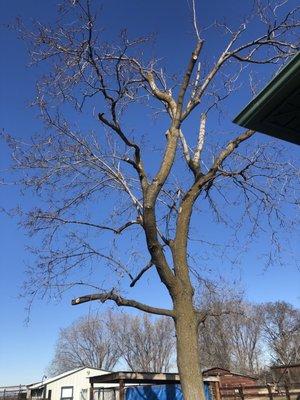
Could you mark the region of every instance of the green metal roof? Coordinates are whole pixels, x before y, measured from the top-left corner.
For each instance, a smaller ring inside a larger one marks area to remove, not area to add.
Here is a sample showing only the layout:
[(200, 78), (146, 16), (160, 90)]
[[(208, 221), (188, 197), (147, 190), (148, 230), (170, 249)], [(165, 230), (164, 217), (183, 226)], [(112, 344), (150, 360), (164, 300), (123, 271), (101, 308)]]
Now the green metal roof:
[(269, 82), (269, 83), (239, 114), (233, 121), (235, 123), (241, 126), (282, 139), (293, 143), (300, 144), (300, 52)]

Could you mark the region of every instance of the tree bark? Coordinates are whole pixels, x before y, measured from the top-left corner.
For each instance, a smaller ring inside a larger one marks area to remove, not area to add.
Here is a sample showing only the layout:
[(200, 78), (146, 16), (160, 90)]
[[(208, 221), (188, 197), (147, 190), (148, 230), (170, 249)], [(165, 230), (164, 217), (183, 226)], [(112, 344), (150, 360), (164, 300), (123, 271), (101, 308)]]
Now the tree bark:
[(199, 356), (198, 341), (198, 317), (194, 309), (192, 301), (192, 295), (182, 290), (175, 300), (175, 304), (176, 315), (175, 319), (177, 354), (177, 363), (181, 381), (181, 385), (184, 397), (187, 400), (205, 400), (204, 389)]

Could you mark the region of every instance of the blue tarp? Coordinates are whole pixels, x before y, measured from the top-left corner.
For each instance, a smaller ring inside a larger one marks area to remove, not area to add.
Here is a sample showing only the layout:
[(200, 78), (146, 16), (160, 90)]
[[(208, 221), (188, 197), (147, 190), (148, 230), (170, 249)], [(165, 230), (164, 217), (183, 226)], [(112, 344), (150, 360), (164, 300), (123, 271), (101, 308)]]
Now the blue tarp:
[[(168, 384), (166, 385), (150, 385), (131, 387), (126, 387), (126, 400), (183, 400), (183, 396), (180, 384)], [(212, 400), (211, 390), (210, 389), (209, 384), (205, 382), (204, 385), (206, 400)]]

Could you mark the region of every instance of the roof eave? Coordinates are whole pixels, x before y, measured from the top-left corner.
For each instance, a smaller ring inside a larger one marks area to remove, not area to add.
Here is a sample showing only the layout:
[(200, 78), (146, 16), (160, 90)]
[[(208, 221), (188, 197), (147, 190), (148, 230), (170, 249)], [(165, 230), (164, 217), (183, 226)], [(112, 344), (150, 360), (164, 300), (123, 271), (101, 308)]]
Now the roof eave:
[(285, 140), (296, 144), (300, 144), (300, 132), (296, 132), (288, 128), (283, 128), (279, 126), (268, 126), (263, 120), (274, 107), (280, 103), (280, 101), (293, 92), (296, 88), (300, 88), (300, 51), (268, 84), (234, 119), (233, 122), (241, 126)]

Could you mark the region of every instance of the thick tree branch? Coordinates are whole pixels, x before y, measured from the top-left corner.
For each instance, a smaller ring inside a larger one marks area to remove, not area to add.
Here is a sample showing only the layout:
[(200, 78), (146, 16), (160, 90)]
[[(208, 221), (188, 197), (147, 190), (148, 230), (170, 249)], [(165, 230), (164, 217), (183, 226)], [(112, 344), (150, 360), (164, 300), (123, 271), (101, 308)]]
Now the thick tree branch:
[(207, 118), (206, 114), (202, 114), (200, 122), (198, 137), (196, 148), (193, 159), (193, 164), (194, 162), (195, 167), (199, 169), (200, 165), (200, 159), (201, 153), (203, 149), (205, 136), (206, 130), (206, 118)]
[(113, 291), (82, 296), (72, 300), (72, 305), (76, 305), (91, 301), (99, 301), (103, 303), (110, 300), (114, 302), (119, 306), (132, 307), (151, 314), (162, 315), (172, 317), (174, 317), (174, 311), (169, 309), (159, 308), (153, 307), (139, 302), (132, 299), (126, 299), (121, 296), (112, 290)]
[(153, 205), (159, 193), (169, 174), (174, 161), (177, 145), (178, 138), (180, 135), (179, 128), (180, 130), (181, 115), (184, 97), (188, 86), (190, 81), (191, 76), (195, 63), (196, 63), (203, 45), (203, 41), (197, 42), (197, 44), (195, 49), (192, 54), (185, 74), (179, 91), (176, 107), (176, 113), (171, 126), (167, 133), (167, 143), (163, 158), (159, 169), (149, 189), (147, 202), (152, 203), (151, 206)]
[(144, 199), (144, 225), (148, 249), (151, 255), (153, 262), (157, 269), (160, 278), (169, 289), (171, 293), (173, 293), (175, 282), (175, 277), (169, 266), (158, 238), (157, 229), (157, 224), (155, 210), (155, 205), (157, 197), (169, 174), (174, 162), (179, 134), (181, 114), (183, 101), (190, 79), (194, 66), (197, 60), (203, 44), (203, 42), (198, 42), (190, 60), (180, 88), (176, 108), (176, 112), (175, 117), (173, 117), (172, 125), (167, 134), (167, 143), (163, 158), (158, 171), (151, 184), (146, 189)]
[(180, 124), (182, 120), (182, 111), (184, 98), (193, 72), (194, 67), (198, 59), (200, 53), (203, 46), (204, 41), (198, 41), (194, 50), (192, 54), (188, 65), (181, 85), (180, 88), (177, 101), (177, 105), (176, 114), (173, 122), (173, 126), (177, 129), (181, 128), (180, 127)]
[(212, 172), (214, 173), (218, 171), (218, 170), (222, 165), (222, 164), (228, 156), (232, 154), (235, 149), (244, 141), (248, 139), (252, 136), (254, 135), (255, 131), (251, 130), (248, 130), (243, 133), (228, 143), (226, 147), (219, 154), (215, 159), (215, 160), (212, 167), (208, 173), (208, 175)]
[(156, 84), (153, 72), (151, 71), (143, 71), (140, 66), (140, 68), (141, 72), (145, 78), (149, 85), (154, 96), (155, 97), (159, 100), (167, 104), (167, 108), (170, 115), (172, 119), (174, 117), (176, 113), (177, 105), (171, 94), (168, 92), (160, 90)]
[(193, 206), (201, 191), (206, 185), (212, 185), (213, 180), (216, 178), (218, 171), (224, 161), (239, 145), (239, 144), (248, 139), (254, 134), (254, 131), (248, 130), (229, 142), (225, 148), (218, 155), (209, 171), (204, 175), (200, 175), (196, 178), (194, 183), (186, 193), (182, 199), (179, 210), (177, 219), (176, 232), (174, 242), (174, 246), (172, 246), (176, 275), (180, 276), (187, 281), (189, 281), (189, 269), (186, 261), (187, 259), (187, 247), (188, 235)]
[(183, 153), (184, 157), (186, 161), (186, 162), (188, 166), (191, 160), (190, 153), (190, 152), (186, 139), (181, 129), (180, 128), (179, 135), (181, 141)]

